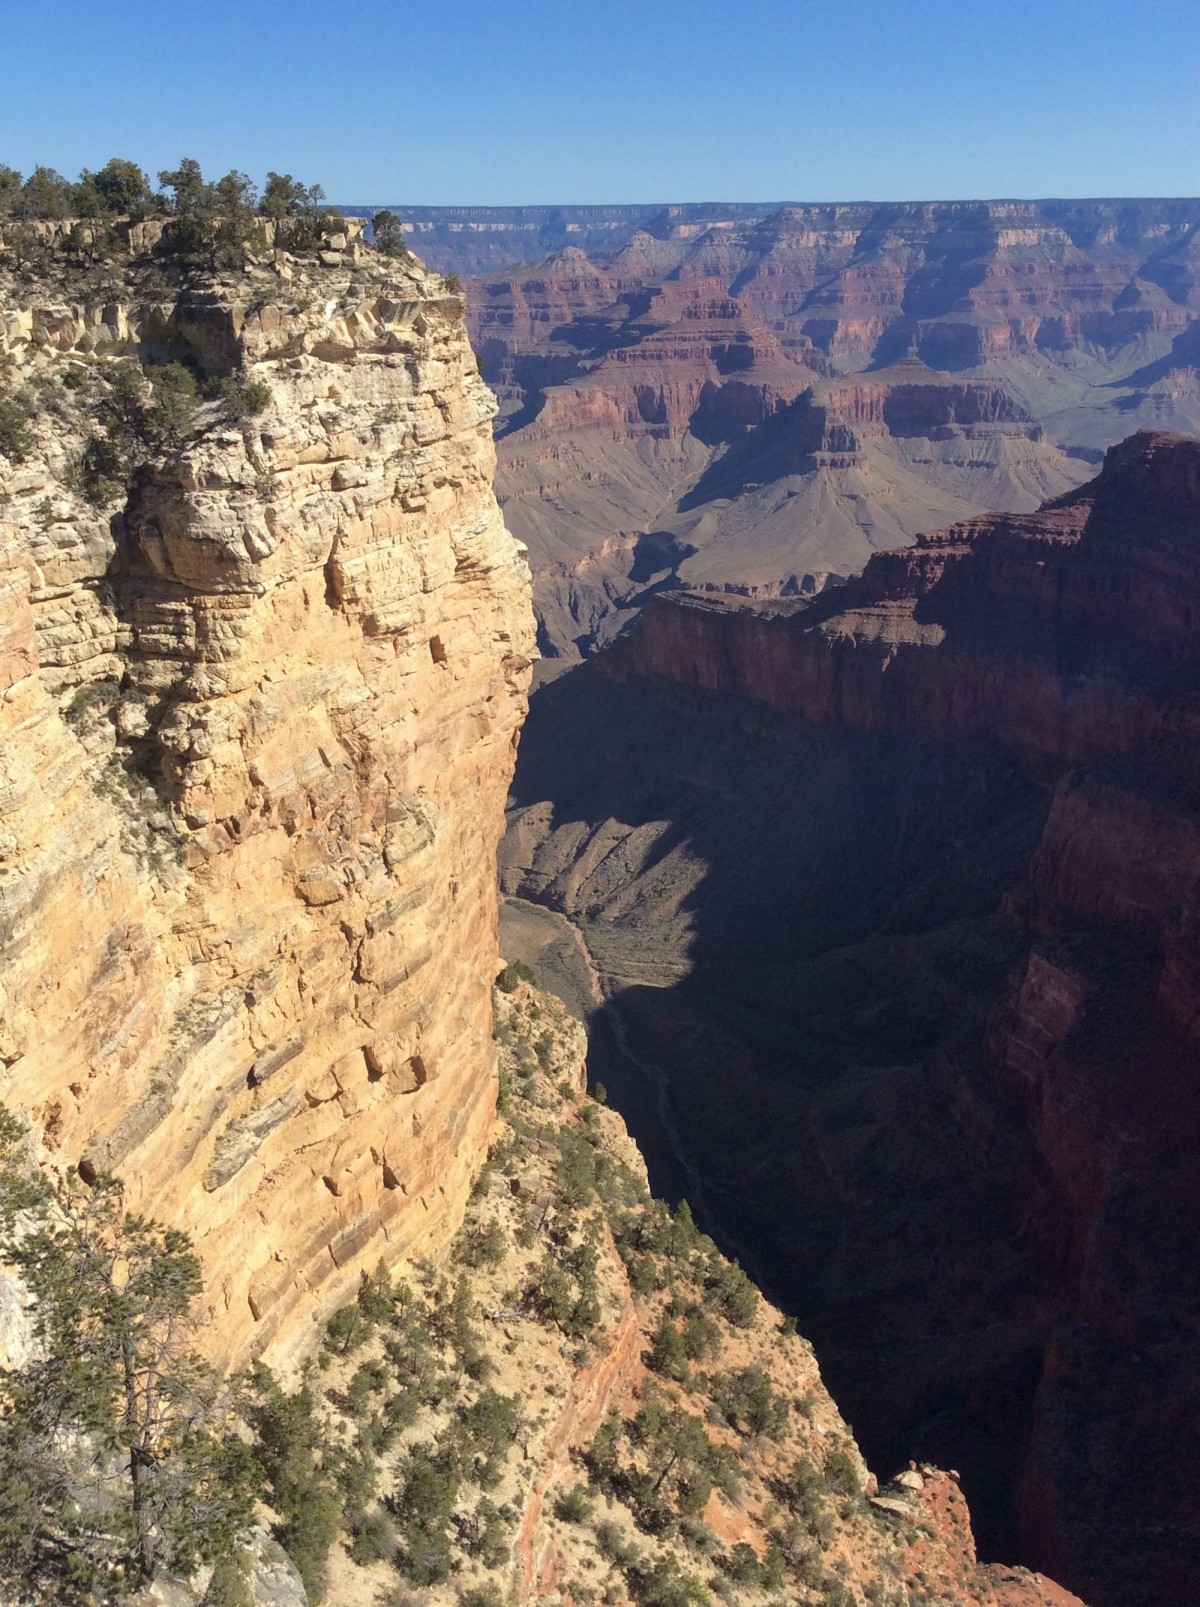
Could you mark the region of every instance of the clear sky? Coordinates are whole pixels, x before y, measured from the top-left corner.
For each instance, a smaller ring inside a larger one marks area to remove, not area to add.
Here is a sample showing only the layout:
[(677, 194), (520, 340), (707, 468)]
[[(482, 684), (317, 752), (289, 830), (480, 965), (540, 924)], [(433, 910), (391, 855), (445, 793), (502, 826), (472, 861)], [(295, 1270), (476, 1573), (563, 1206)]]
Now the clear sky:
[(194, 155), (210, 177), (237, 166), (259, 181), (269, 167), (317, 183), (341, 203), (494, 204), (692, 200), (806, 200), (1200, 194), (1200, 0), (653, 0), (141, 0), (0, 0), (0, 160), (26, 172), (41, 162), (72, 176), (117, 154), (156, 172)]

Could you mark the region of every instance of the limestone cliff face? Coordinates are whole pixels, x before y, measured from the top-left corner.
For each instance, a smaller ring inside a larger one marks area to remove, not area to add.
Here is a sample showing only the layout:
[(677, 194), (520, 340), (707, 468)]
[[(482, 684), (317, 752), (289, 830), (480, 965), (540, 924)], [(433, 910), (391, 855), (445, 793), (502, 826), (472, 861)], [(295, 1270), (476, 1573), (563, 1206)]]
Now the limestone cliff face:
[[(491, 398), (476, 374), (458, 298), (418, 265), (387, 263), (336, 235), (319, 259), (275, 262), (148, 300), (131, 268), (104, 305), (0, 276), (9, 384), (42, 401), (24, 462), (0, 461), (0, 1100), (28, 1116), (57, 1165), (118, 1171), (137, 1206), (192, 1231), (209, 1273), (212, 1350), (228, 1360), (303, 1345), (307, 1324), (345, 1299), (364, 1267), (421, 1253), (452, 1233), (493, 1117), (494, 1069), (488, 987), (495, 963), (494, 850), (527, 688), (532, 627), (524, 556), (505, 530), (492, 493)], [(265, 381), (272, 400), (258, 416), (222, 425), (210, 406), (181, 446), (153, 456), (118, 500), (95, 508), (77, 490), (87, 408), (108, 360), (124, 355)]]

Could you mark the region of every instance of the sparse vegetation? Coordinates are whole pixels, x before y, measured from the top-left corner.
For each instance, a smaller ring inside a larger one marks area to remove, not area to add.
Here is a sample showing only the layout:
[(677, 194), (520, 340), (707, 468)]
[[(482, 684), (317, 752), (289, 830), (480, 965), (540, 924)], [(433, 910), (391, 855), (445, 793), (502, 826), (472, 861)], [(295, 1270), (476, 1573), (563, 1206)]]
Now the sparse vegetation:
[[(553, 1523), (574, 1600), (680, 1605), (712, 1600), (759, 1607), (772, 1599), (819, 1603), (857, 1601), (837, 1567), (842, 1544), (860, 1561), (868, 1601), (898, 1605), (927, 1553), (906, 1546), (900, 1529), (867, 1515), (852, 1447), (824, 1422), (811, 1356), (801, 1341), (780, 1346), (777, 1325), (739, 1269), (698, 1229), (685, 1203), (673, 1212), (652, 1199), (613, 1138), (620, 1124), (565, 1083), (560, 1010), (518, 978), (511, 992), (499, 991), (497, 1035), (512, 1090), (509, 1109), (460, 1233), (439, 1264), (421, 1262), (407, 1283), (378, 1268), (327, 1325), (320, 1356), (294, 1388), (257, 1367), (243, 1412), (249, 1490), (262, 1481), (277, 1536), (296, 1564), (314, 1603), (327, 1591), (336, 1547), (381, 1584), (380, 1602), (432, 1601), (482, 1607), (506, 1601), (520, 1555), (518, 1522), (538, 1482), (551, 1475), (541, 1521)], [(615, 1387), (611, 1408), (587, 1441), (572, 1448), (558, 1437), (603, 1373)], [(623, 1391), (607, 1359), (628, 1321), (653, 1373)], [(244, 1607), (245, 1575), (230, 1544), (208, 1592), (209, 1607)], [(76, 720), (107, 710), (121, 689), (111, 682), (80, 695)], [(721, 1511), (753, 1515), (748, 1537), (722, 1545)]]
[(517, 961), (506, 965), (497, 976), (495, 986), (502, 992), (509, 994), (514, 993), (522, 981), (532, 983), (536, 980), (533, 970), (526, 963)]
[(22, 463), (32, 448), (33, 438), (26, 413), (11, 397), (0, 394), (0, 454), (17, 464)]

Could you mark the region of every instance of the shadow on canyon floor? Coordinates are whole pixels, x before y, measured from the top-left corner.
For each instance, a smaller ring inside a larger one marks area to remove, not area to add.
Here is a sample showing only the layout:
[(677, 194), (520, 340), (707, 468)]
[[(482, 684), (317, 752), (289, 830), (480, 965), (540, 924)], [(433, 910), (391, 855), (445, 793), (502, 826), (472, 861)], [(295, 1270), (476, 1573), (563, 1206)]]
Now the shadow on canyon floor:
[[(501, 863), (504, 891), (568, 915), (585, 939), (609, 1002), (592, 1030), (592, 1079), (605, 1083), (646, 1155), (657, 1191), (687, 1196), (708, 1230), (745, 1263), (813, 1341), (827, 1382), (874, 1467), (885, 1476), (911, 1456), (961, 1469), (983, 1557), (1020, 1556), (1034, 1567), (1065, 1569), (1056, 1513), (1046, 1510), (1034, 1444), (1048, 1355), (1074, 1314), (1079, 1265), (1063, 1183), (1041, 1157), (1028, 1104), (997, 1072), (997, 1039), (1033, 946), (1019, 903), (1050, 800), (998, 744), (844, 732), (659, 681), (621, 678), (594, 660), (539, 691), (525, 730)], [(1077, 1038), (1075, 1055), (1088, 1055), (1087, 1034), (1149, 1076), (1156, 1056), (1153, 959), (1119, 933), (1077, 931), (1065, 941), (1111, 1001)]]

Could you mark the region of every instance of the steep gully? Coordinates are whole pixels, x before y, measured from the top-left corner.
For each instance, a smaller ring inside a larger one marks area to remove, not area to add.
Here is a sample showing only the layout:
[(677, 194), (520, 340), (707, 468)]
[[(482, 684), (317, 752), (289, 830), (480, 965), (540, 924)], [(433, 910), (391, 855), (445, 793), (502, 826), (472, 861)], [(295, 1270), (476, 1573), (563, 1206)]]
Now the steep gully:
[[(751, 606), (693, 596), (661, 597), (612, 649), (538, 694), (525, 735), (501, 869), (506, 890), (568, 914), (588, 942), (624, 1038), (655, 1087), (630, 1105), (630, 1123), (669, 1187), (703, 1178), (699, 1207), (813, 1337), (830, 1387), (880, 1466), (914, 1454), (960, 1467), (986, 1554), (1019, 1553), (1098, 1604), (1189, 1601), (1197, 1593), (1195, 1186), (1200, 1099), (1194, 1074), (1200, 976), (1195, 944), (1200, 866), (1197, 790), (1200, 444), (1144, 434), (1111, 451), (1099, 479), (1036, 515), (983, 517), (871, 562), (860, 581), (818, 599)], [(618, 1094), (639, 1075), (601, 1040), (599, 1074)]]

